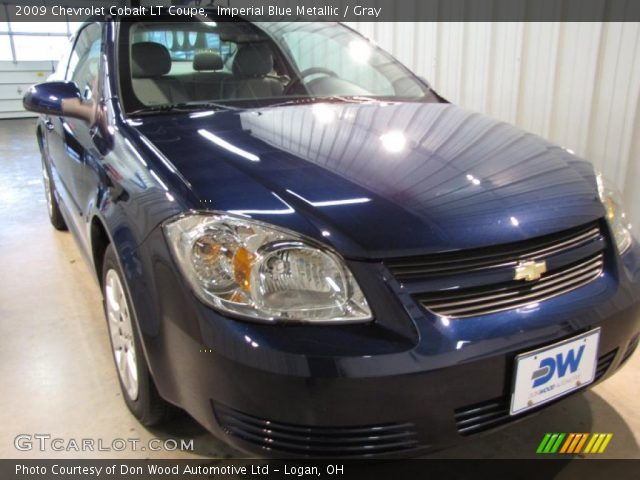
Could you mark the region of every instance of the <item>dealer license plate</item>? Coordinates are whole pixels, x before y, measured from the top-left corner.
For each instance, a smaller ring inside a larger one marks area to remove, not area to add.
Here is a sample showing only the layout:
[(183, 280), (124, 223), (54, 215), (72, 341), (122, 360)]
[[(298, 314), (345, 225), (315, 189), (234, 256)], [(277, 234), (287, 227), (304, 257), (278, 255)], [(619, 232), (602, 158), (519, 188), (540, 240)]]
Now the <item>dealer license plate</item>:
[(597, 363), (597, 356), (600, 333), (600, 328), (598, 328), (556, 344), (518, 355), (515, 360), (515, 375), (513, 385), (510, 411), (511, 415), (515, 415), (548, 402), (591, 383), (594, 379)]

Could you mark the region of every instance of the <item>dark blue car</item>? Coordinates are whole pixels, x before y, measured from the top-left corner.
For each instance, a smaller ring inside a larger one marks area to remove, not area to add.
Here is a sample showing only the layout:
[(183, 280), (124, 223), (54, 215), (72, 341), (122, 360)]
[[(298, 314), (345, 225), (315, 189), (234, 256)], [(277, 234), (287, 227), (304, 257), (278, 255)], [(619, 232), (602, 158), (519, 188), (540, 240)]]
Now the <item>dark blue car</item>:
[(52, 226), (72, 231), (101, 284), (115, 361), (127, 406), (145, 426), (163, 421), (177, 405), (220, 438), (246, 451), (269, 456), (370, 456), (417, 455), (526, 416), (613, 374), (636, 349), (640, 328), (640, 250), (627, 225), (618, 194), (595, 173), (589, 163), (566, 150), (512, 126), (454, 106), (390, 56), (344, 25), (316, 23), (257, 24), (211, 16), (187, 22), (168, 16), (161, 22), (134, 18), (84, 23), (52, 79), (31, 88), (23, 100), (26, 108), (41, 114), (36, 130)]

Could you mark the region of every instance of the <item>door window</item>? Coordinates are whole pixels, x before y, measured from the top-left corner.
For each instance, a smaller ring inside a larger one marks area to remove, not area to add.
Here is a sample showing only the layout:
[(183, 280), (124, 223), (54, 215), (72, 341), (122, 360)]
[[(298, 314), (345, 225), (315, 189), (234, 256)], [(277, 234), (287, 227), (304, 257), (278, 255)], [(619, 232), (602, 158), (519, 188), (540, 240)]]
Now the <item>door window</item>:
[(86, 27), (80, 32), (69, 61), (69, 65), (67, 72), (66, 79), (76, 83), (80, 91), (84, 101), (90, 101), (97, 92), (99, 75), (100, 58), (101, 48), (101, 28), (99, 24), (93, 24)]
[(67, 40), (67, 45), (65, 49), (63, 54), (59, 60), (54, 72), (48, 79), (50, 81), (61, 81), (65, 80), (66, 71), (69, 63), (69, 59), (72, 53), (74, 44), (73, 40)]

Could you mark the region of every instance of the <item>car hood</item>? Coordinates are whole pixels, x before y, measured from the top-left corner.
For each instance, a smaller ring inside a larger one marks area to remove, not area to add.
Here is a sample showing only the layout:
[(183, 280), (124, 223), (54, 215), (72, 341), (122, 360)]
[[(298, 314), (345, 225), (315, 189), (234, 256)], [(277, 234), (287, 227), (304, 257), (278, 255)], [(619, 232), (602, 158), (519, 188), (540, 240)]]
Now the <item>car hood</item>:
[(142, 117), (137, 127), (175, 166), (200, 201), (194, 208), (222, 210), (249, 216), (295, 230), (333, 245), (343, 255), (355, 258), (380, 258), (458, 250), (517, 241), (581, 225), (601, 216), (603, 211), (598, 199), (593, 171), (589, 163), (538, 137), (491, 118), (444, 103), (375, 103), (321, 103), (236, 111), (197, 112), (191, 114)]

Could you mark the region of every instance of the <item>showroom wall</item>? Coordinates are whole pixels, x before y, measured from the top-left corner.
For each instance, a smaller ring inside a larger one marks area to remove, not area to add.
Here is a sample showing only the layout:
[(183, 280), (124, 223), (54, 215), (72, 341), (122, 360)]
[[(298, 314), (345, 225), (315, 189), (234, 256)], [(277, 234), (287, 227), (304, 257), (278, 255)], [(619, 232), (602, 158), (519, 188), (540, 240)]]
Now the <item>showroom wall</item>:
[(482, 112), (519, 126), (572, 150), (591, 161), (622, 189), (638, 237), (640, 220), (640, 23), (532, 23), (520, 22), (486, 23), (382, 23), (349, 23), (352, 27), (371, 38), (432, 84), (436, 90), (449, 100), (466, 108)]

